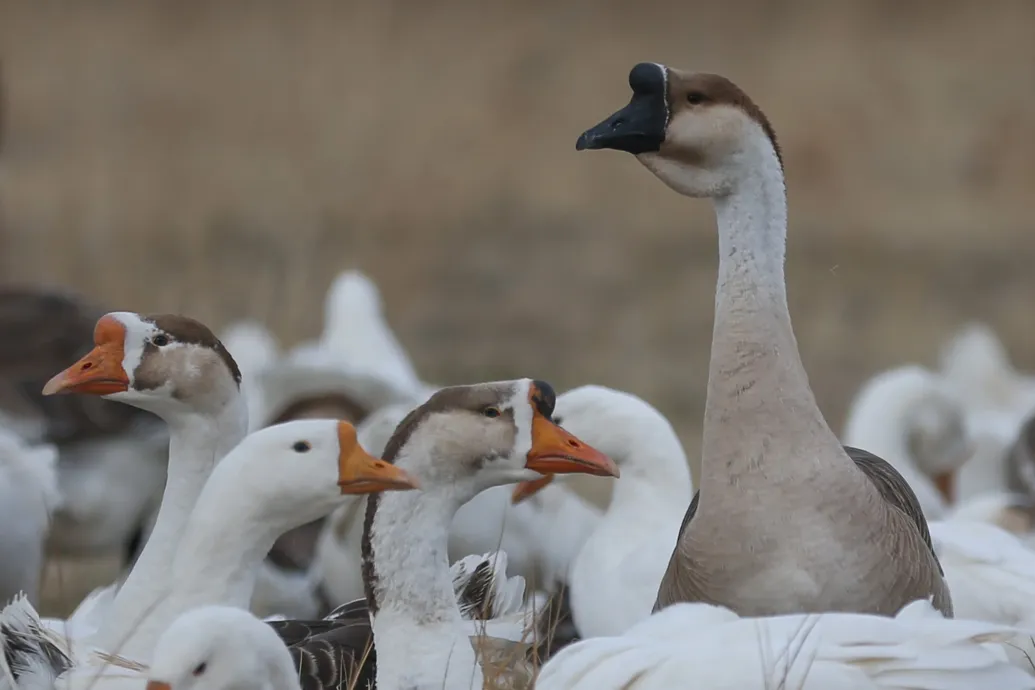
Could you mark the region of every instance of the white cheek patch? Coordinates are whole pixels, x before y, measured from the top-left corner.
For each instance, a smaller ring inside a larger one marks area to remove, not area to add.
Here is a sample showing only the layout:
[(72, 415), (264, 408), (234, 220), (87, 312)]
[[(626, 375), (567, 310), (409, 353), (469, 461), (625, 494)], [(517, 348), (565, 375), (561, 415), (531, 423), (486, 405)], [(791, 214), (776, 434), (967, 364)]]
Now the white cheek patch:
[(133, 388), (135, 380), (135, 374), (143, 359), (145, 343), (159, 330), (154, 325), (141, 319), (138, 315), (130, 312), (115, 312), (110, 315), (124, 326), (126, 333), (123, 345), (124, 353), (122, 364), (123, 369), (129, 381), (129, 388)]
[(506, 404), (513, 410), (513, 417), (516, 430), (513, 453), (514, 457), (524, 459), (530, 451), (532, 446), (532, 429), (533, 409), (529, 397), (530, 390), (532, 383), (532, 379), (524, 379), (517, 382), (515, 394)]

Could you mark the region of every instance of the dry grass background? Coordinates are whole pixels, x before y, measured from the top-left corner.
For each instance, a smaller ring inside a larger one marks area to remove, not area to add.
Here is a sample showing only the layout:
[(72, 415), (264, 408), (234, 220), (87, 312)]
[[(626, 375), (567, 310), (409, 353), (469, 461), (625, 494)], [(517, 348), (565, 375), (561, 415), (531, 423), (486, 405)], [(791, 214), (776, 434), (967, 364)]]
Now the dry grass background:
[(576, 135), (627, 101), (626, 71), (640, 59), (723, 73), (742, 85), (770, 115), (785, 149), (792, 227), (789, 250), (790, 301), (806, 366), (830, 422), (838, 428), (855, 387), (874, 371), (910, 360), (933, 363), (938, 344), (967, 319), (983, 318), (997, 327), (1018, 363), (1035, 367), (1029, 304), (1035, 281), (1035, 196), (1035, 3), (754, 0), (659, 2), (357, 2), (0, 2), (0, 52), (6, 89), (5, 140), (0, 163), (0, 269), (5, 280), (69, 284), (115, 308), (188, 312), (218, 327), (245, 315), (264, 319), (287, 345), (318, 331), (323, 292), (337, 270), (359, 266), (380, 283), (390, 320), (427, 380), (445, 383), (534, 374), (565, 387), (592, 381), (627, 389), (650, 399), (674, 420), (693, 458), (699, 442), (716, 266), (713, 221), (709, 206), (673, 195), (626, 154), (574, 152)]

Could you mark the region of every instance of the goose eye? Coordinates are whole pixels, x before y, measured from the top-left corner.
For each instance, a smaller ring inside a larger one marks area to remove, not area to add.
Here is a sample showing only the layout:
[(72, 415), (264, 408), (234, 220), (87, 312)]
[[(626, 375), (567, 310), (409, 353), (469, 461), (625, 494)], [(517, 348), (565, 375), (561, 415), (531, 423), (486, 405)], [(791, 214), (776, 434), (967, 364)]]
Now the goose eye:
[(202, 675), (206, 670), (207, 666), (206, 662), (201, 662), (192, 670), (192, 675), (196, 677)]
[(499, 409), (495, 407), (486, 407), (482, 412), (483, 416), (490, 418), (494, 418), (498, 417), (502, 414)]
[(703, 93), (694, 91), (688, 93), (686, 98), (688, 103), (695, 105), (703, 103), (706, 99)]
[(298, 441), (292, 447), (295, 452), (302, 453), (308, 452), (311, 448), (311, 444), (306, 441)]
[(168, 337), (164, 334), (158, 334), (153, 337), (152, 342), (156, 347), (162, 347), (168, 345), (170, 341)]

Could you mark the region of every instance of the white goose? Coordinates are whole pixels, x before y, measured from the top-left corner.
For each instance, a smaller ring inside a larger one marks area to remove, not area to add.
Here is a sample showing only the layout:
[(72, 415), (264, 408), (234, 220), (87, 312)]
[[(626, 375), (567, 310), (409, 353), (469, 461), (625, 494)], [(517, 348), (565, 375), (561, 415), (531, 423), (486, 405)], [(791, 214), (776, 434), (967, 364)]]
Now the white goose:
[(992, 329), (984, 324), (972, 323), (966, 325), (945, 344), (940, 355), (942, 374), (966, 404), (967, 431), (976, 444), (975, 456), (959, 471), (956, 481), (956, 499), (962, 501), (992, 492), (1009, 490), (1030, 492), (1020, 476), (1014, 477), (1013, 485), (1008, 484), (1007, 452), (1016, 439), (1024, 421), (1035, 409), (1035, 377), (1022, 374), (1014, 368), (1002, 343)]
[[(623, 476), (616, 484), (610, 504), (602, 520), (575, 555), (568, 580), (574, 624), (582, 637), (617, 635), (649, 616), (678, 535), (681, 521), (694, 492), (686, 455), (671, 423), (652, 405), (632, 394), (589, 384), (558, 396), (553, 419), (564, 428), (614, 459)], [(519, 485), (514, 494), (518, 501), (543, 485), (546, 480)]]
[(927, 519), (942, 519), (954, 500), (952, 488), (954, 474), (974, 453), (965, 428), (965, 412), (963, 401), (940, 375), (916, 365), (908, 365), (885, 371), (871, 378), (860, 389), (850, 405), (842, 441), (845, 445), (866, 449), (885, 459), (896, 468), (914, 491)]
[(1028, 690), (1035, 687), (1035, 679), (1008, 663), (1000, 645), (1019, 632), (1015, 628), (981, 621), (945, 619), (923, 599), (906, 606), (894, 618), (852, 613), (795, 614), (743, 619), (727, 609), (706, 604), (674, 604), (644, 620), (620, 636), (580, 641), (562, 650), (543, 666), (536, 681), (535, 690), (664, 690), (689, 686), (701, 690), (727, 690), (792, 688), (799, 690), (958, 690), (987, 687), (999, 690)]
[(134, 666), (149, 662), (156, 639), (176, 617), (197, 606), (220, 604), (246, 609), (251, 599), (258, 570), (273, 541), (286, 530), (328, 513), (342, 501), (344, 494), (415, 488), (414, 480), (403, 470), (367, 454), (357, 442), (353, 426), (332, 420), (302, 420), (269, 427), (251, 434), (220, 462), (199, 498), (170, 568), (173, 579), (164, 597), (150, 610), (141, 612), (128, 640), (110, 651), (133, 663), (110, 663), (108, 656), (76, 649), (76, 665), (58, 680), (58, 688), (89, 687), (101, 678), (100, 687), (139, 675)]
[(34, 604), (37, 600), (44, 561), (44, 550), (50, 519), (61, 500), (57, 475), (57, 448), (51, 444), (30, 445), (12, 431), (0, 426), (0, 603), (4, 603), (23, 591)]
[(94, 333), (95, 348), (66, 370), (53, 377), (44, 388), (44, 394), (81, 393), (101, 396), (153, 412), (166, 421), (170, 429), (168, 477), (161, 505), (152, 533), (131, 572), (115, 595), (93, 642), (103, 649), (114, 649), (128, 636), (140, 613), (154, 605), (168, 588), (170, 574), (168, 566), (179, 545), (179, 541), (194, 504), (215, 464), (245, 436), (247, 425), (247, 410), (239, 389), (241, 376), (236, 363), (222, 344), (207, 327), (191, 319), (175, 315), (144, 317), (130, 312), (114, 312), (99, 318)]

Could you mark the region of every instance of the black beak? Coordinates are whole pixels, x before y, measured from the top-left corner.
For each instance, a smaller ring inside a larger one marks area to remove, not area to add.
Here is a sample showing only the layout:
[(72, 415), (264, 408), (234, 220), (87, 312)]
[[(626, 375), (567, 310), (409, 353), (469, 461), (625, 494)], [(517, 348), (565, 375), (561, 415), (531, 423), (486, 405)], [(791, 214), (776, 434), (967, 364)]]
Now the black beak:
[(642, 63), (634, 68), (630, 75), (630, 85), (635, 93), (628, 105), (581, 135), (576, 143), (576, 150), (611, 148), (635, 154), (658, 151), (665, 138), (665, 130), (668, 118), (668, 109), (663, 68), (652, 63)]

